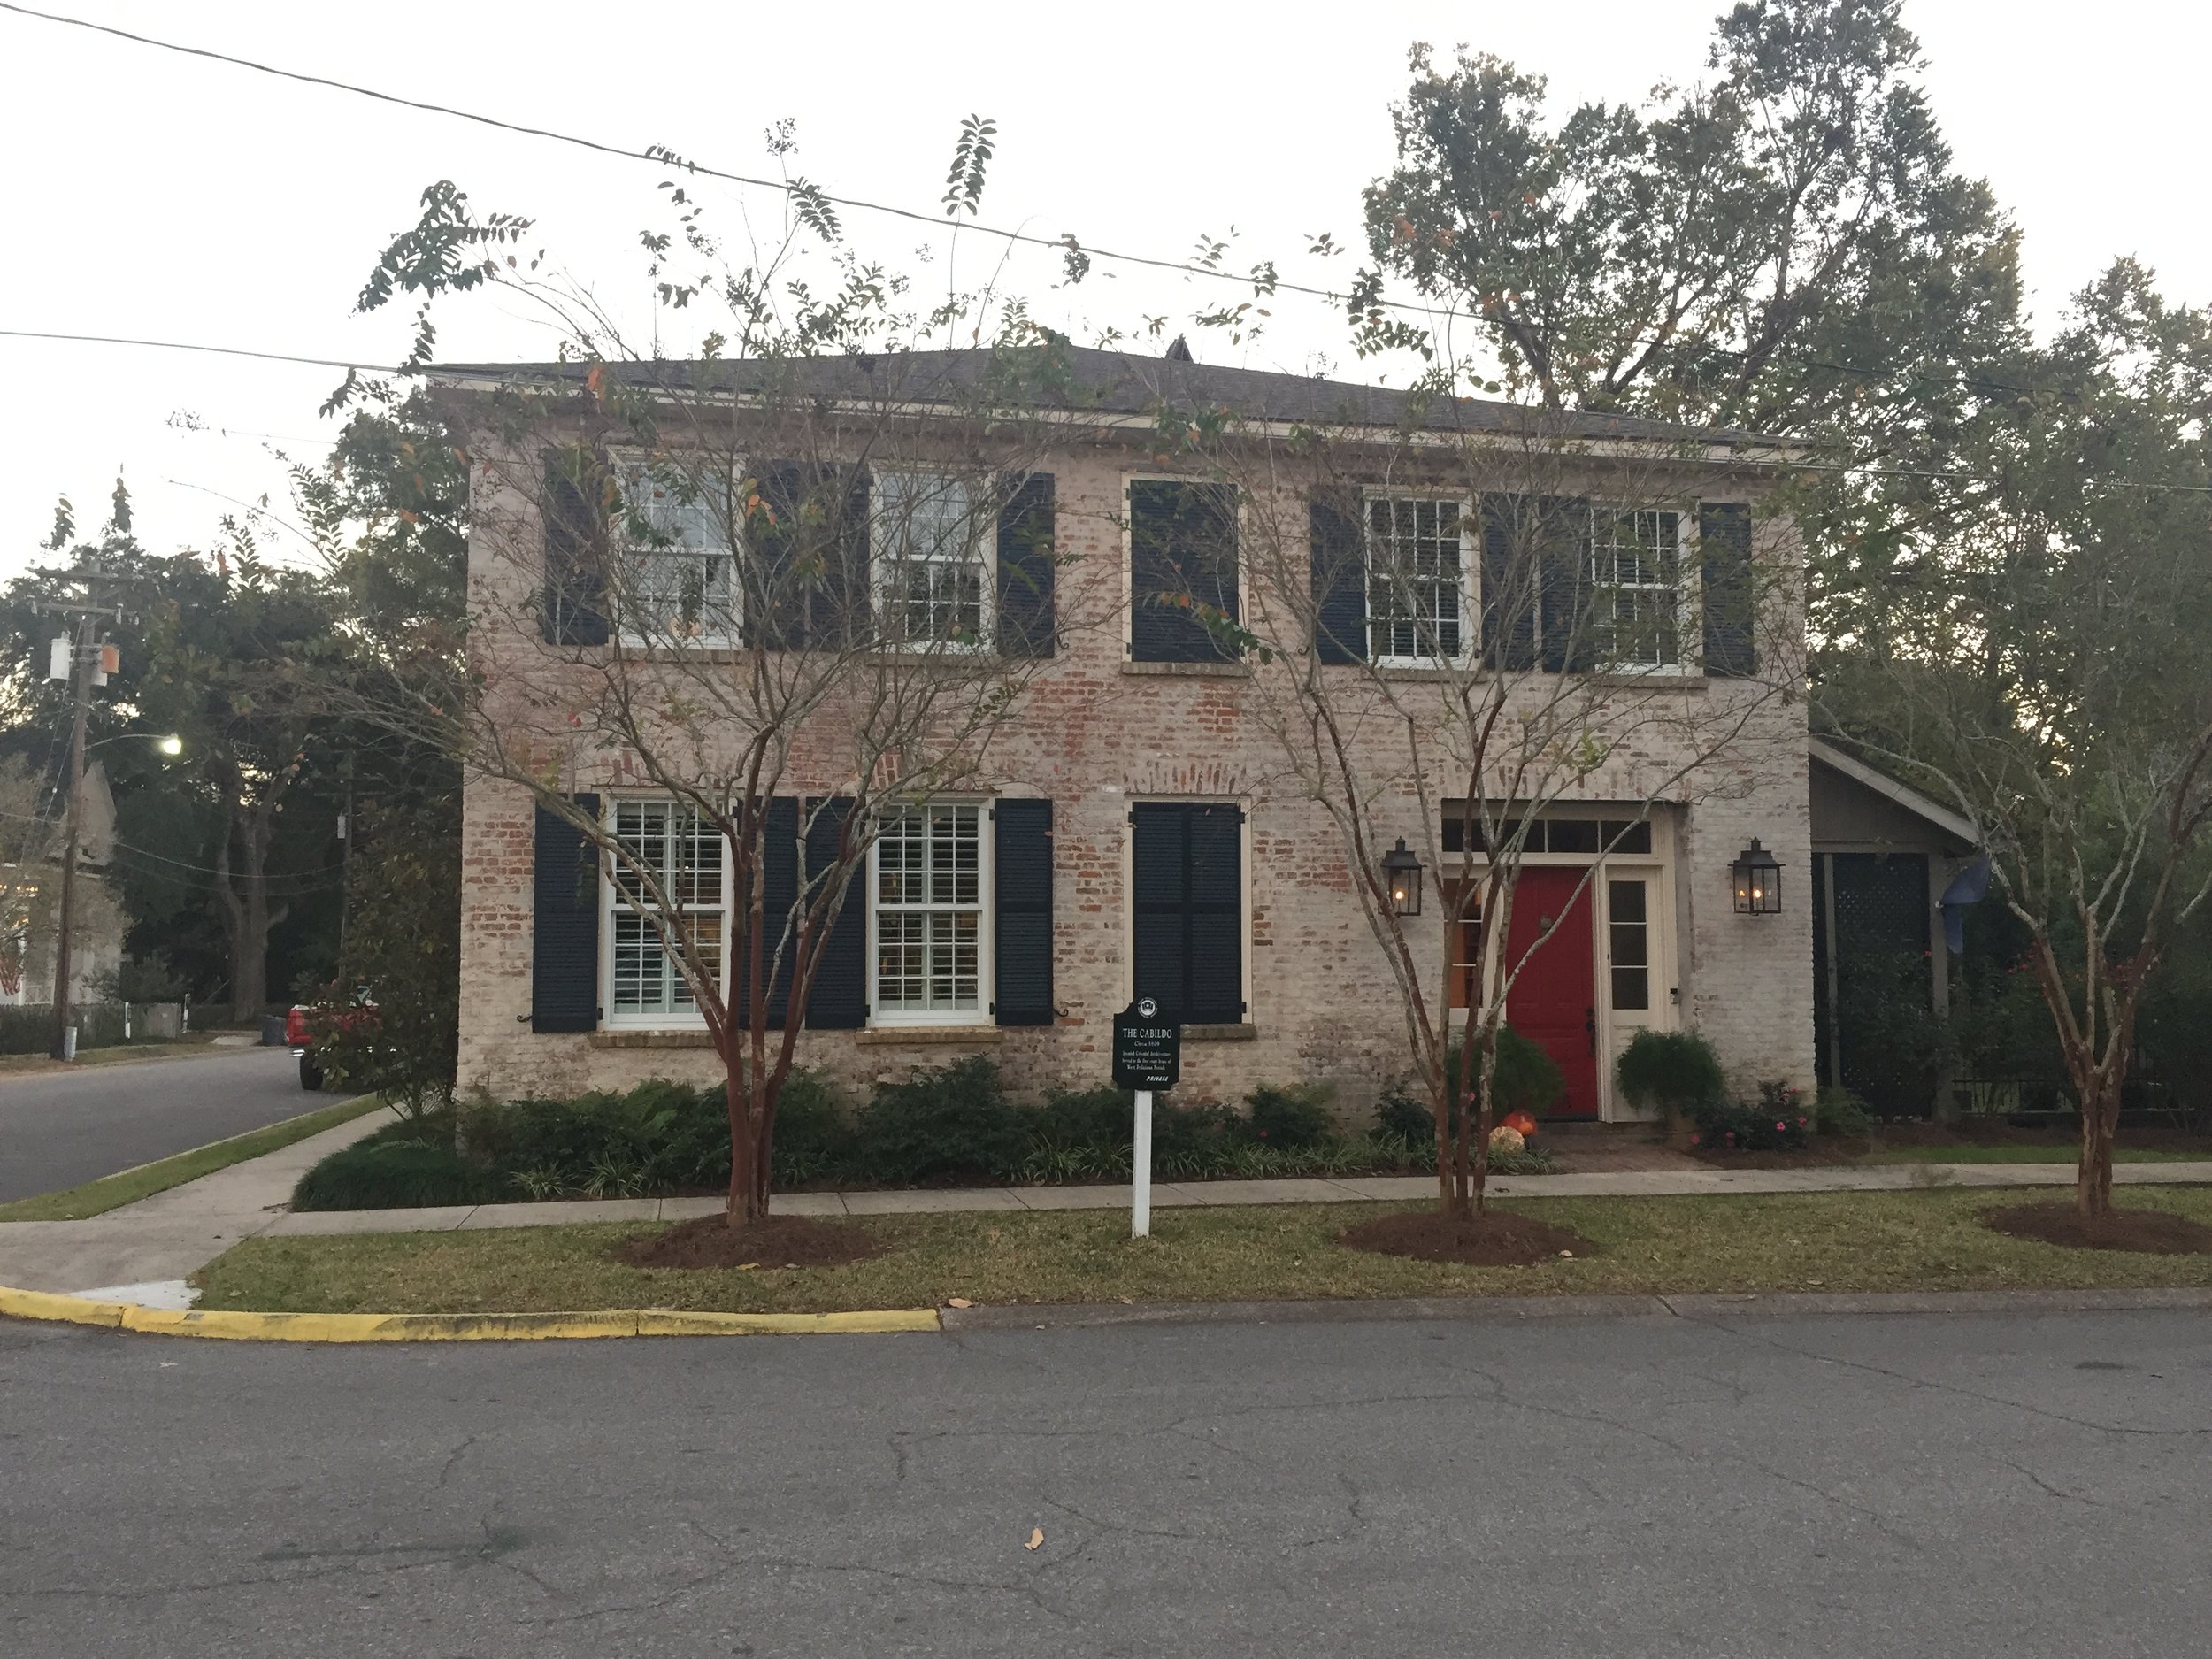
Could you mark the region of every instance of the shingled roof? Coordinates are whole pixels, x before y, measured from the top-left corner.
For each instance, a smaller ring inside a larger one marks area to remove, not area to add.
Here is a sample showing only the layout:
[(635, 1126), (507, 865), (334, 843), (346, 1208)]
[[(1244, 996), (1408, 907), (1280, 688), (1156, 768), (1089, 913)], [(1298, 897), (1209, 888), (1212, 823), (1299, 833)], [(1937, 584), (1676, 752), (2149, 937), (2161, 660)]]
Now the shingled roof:
[[(976, 396), (995, 376), (1033, 390), (1037, 407), (1147, 417), (1162, 408), (1225, 411), (1244, 419), (1400, 428), (1409, 422), (1429, 431), (1521, 434), (1584, 439), (1732, 446), (1776, 442), (1737, 431), (1693, 427), (1629, 416), (1549, 411), (1492, 399), (1423, 397), (1407, 390), (1059, 343), (1049, 347), (899, 351), (776, 360), (647, 360), (604, 365), (604, 370), (624, 384), (686, 392), (759, 394), (773, 384), (785, 395), (836, 399), (958, 403)], [(439, 365), (431, 378), (447, 383), (582, 381), (591, 365), (569, 363)]]

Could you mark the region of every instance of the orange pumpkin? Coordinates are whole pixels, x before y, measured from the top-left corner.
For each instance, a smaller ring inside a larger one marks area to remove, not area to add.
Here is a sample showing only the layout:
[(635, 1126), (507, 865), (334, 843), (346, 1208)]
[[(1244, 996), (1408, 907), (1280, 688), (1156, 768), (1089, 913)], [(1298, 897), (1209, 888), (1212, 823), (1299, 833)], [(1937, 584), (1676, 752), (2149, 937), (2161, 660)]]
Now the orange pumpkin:
[(1513, 1128), (1525, 1138), (1537, 1133), (1538, 1125), (1533, 1118), (1525, 1111), (1517, 1110), (1505, 1117), (1502, 1121), (1502, 1126)]

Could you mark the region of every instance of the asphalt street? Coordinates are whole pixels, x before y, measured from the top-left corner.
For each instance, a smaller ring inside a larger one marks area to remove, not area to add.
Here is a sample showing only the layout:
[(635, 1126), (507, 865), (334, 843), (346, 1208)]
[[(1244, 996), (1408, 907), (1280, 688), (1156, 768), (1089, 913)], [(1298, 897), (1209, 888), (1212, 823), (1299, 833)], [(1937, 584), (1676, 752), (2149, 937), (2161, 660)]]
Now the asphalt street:
[(2035, 1317), (1550, 1317), (988, 1331), (942, 1336), (649, 1340), (325, 1348), (183, 1340), (16, 1324), (0, 1325), (0, 1651), (40, 1655), (456, 1656), (1201, 1655), (1656, 1656), (2174, 1655), (2203, 1652), (2212, 1621), (2212, 1325), (2200, 1313), (2131, 1311)]
[(200, 1057), (88, 1066), (81, 1070), (0, 1078), (0, 1202), (64, 1188), (311, 1110), (334, 1097), (301, 1090), (296, 1065), (288, 1049), (254, 1048)]

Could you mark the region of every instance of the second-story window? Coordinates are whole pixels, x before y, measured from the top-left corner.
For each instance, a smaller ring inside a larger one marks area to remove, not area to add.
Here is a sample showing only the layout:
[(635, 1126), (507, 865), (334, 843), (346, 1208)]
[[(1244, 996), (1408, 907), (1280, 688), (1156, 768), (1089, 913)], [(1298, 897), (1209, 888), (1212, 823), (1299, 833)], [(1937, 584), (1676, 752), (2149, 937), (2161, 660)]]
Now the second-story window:
[(965, 480), (943, 474), (887, 471), (876, 473), (876, 610), (879, 627), (888, 642), (899, 644), (978, 646), (987, 640), (991, 625), (988, 529), (979, 494)]
[(1463, 508), (1457, 500), (1375, 497), (1366, 503), (1368, 612), (1371, 657), (1384, 662), (1457, 662), (1464, 657), (1468, 641), (1466, 585), (1468, 565), (1463, 537)]
[(625, 509), (616, 563), (622, 634), (634, 644), (725, 645), (736, 641), (740, 630), (727, 485), (710, 473), (695, 477), (685, 471), (633, 462), (618, 463)]
[(1681, 664), (1680, 515), (1673, 511), (1595, 509), (1592, 513), (1586, 576), (1590, 588), (1595, 661), (1605, 667), (1632, 670), (1672, 669)]

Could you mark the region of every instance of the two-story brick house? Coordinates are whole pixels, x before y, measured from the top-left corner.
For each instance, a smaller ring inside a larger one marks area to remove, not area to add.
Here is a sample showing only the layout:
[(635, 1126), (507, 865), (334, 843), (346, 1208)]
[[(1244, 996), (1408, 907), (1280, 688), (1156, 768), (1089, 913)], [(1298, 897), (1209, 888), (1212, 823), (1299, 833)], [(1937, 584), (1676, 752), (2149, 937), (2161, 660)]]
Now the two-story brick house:
[[(1264, 467), (1240, 490), (1179, 463), (1159, 439), (1162, 406), (1214, 411), (1225, 444), (1283, 442), (1323, 424), (1337, 434), (1356, 557), (1419, 548), (1425, 637), (1502, 652), (1485, 583), (1486, 503), (1455, 472), (1383, 465), (1425, 434), (1455, 456), (1490, 445), (1507, 467), (1534, 417), (1519, 407), (1061, 347), (1021, 464), (1026, 485), (925, 590), (965, 631), (1029, 660), (1022, 702), (992, 739), (979, 783), (896, 815), (852, 888), (810, 1004), (801, 1057), (856, 1084), (980, 1050), (1021, 1090), (1102, 1082), (1110, 1015), (1146, 992), (1183, 1012), (1186, 1090), (1233, 1101), (1262, 1081), (1325, 1081), (1349, 1111), (1410, 1065), (1400, 1001), (1353, 891), (1336, 826), (1286, 771), (1279, 737), (1257, 714), (1255, 669), (1187, 609), (1143, 603), (1164, 585), (1194, 586), (1230, 617), (1262, 611), (1270, 528), (1309, 524), (1308, 489)], [(1515, 992), (1510, 1017), (1563, 1061), (1571, 1116), (1624, 1119), (1609, 1060), (1638, 1028), (1695, 1025), (1740, 1077), (1811, 1080), (1815, 1072), (1806, 720), (1802, 699), (1774, 691), (1803, 632), (1793, 527), (1759, 507), (1779, 452), (1755, 441), (1613, 417), (1548, 417), (1546, 455), (1571, 478), (1578, 558), (1609, 604), (1667, 617), (1631, 664), (1638, 696), (1655, 687), (1729, 740), (1680, 779), (1655, 725), (1548, 804), (1530, 840), (1522, 907), (1532, 918), (1571, 907)], [(503, 1094), (719, 1075), (680, 984), (606, 875), (523, 785), (473, 774), (466, 790), (460, 1082)], [(565, 507), (534, 486), (541, 442), (591, 438), (581, 365), (447, 369), (441, 387), (479, 469), (469, 575), (478, 595), (542, 587)], [(988, 353), (926, 352), (798, 365), (808, 397), (888, 400), (922, 433)], [(616, 756), (572, 757), (565, 788), (634, 838), (674, 840), (664, 806)], [(1330, 674), (1405, 655), (1404, 618), (1365, 613), (1340, 581), (1324, 598)], [(1732, 902), (1732, 862), (1755, 838), (1785, 872), (1779, 913), (1740, 914)], [(1757, 565), (1762, 661), (1717, 621), (1701, 588), (1748, 580)], [(679, 363), (603, 368), (639, 396), (697, 396), (710, 371)], [(864, 528), (852, 554), (882, 617), (887, 563), (915, 549)], [(509, 634), (480, 625), (475, 646), (495, 683), (503, 655), (533, 650), (518, 603)], [(879, 465), (856, 513), (889, 513), (917, 473)], [(694, 592), (714, 593), (727, 546), (699, 526)], [(518, 432), (510, 391), (557, 388), (540, 426)], [(1588, 675), (1624, 664), (1548, 660), (1532, 639), (1522, 672)], [(1410, 787), (1399, 833), (1433, 847), (1440, 825), (1422, 826)], [(712, 383), (741, 402), (746, 365), (715, 365)], [(1187, 533), (1197, 498), (1231, 503)], [(1360, 477), (1363, 433), (1372, 436), (1375, 473)], [(1603, 848), (1605, 869), (1569, 899)], [(1643, 558), (1613, 545), (1633, 528)]]

